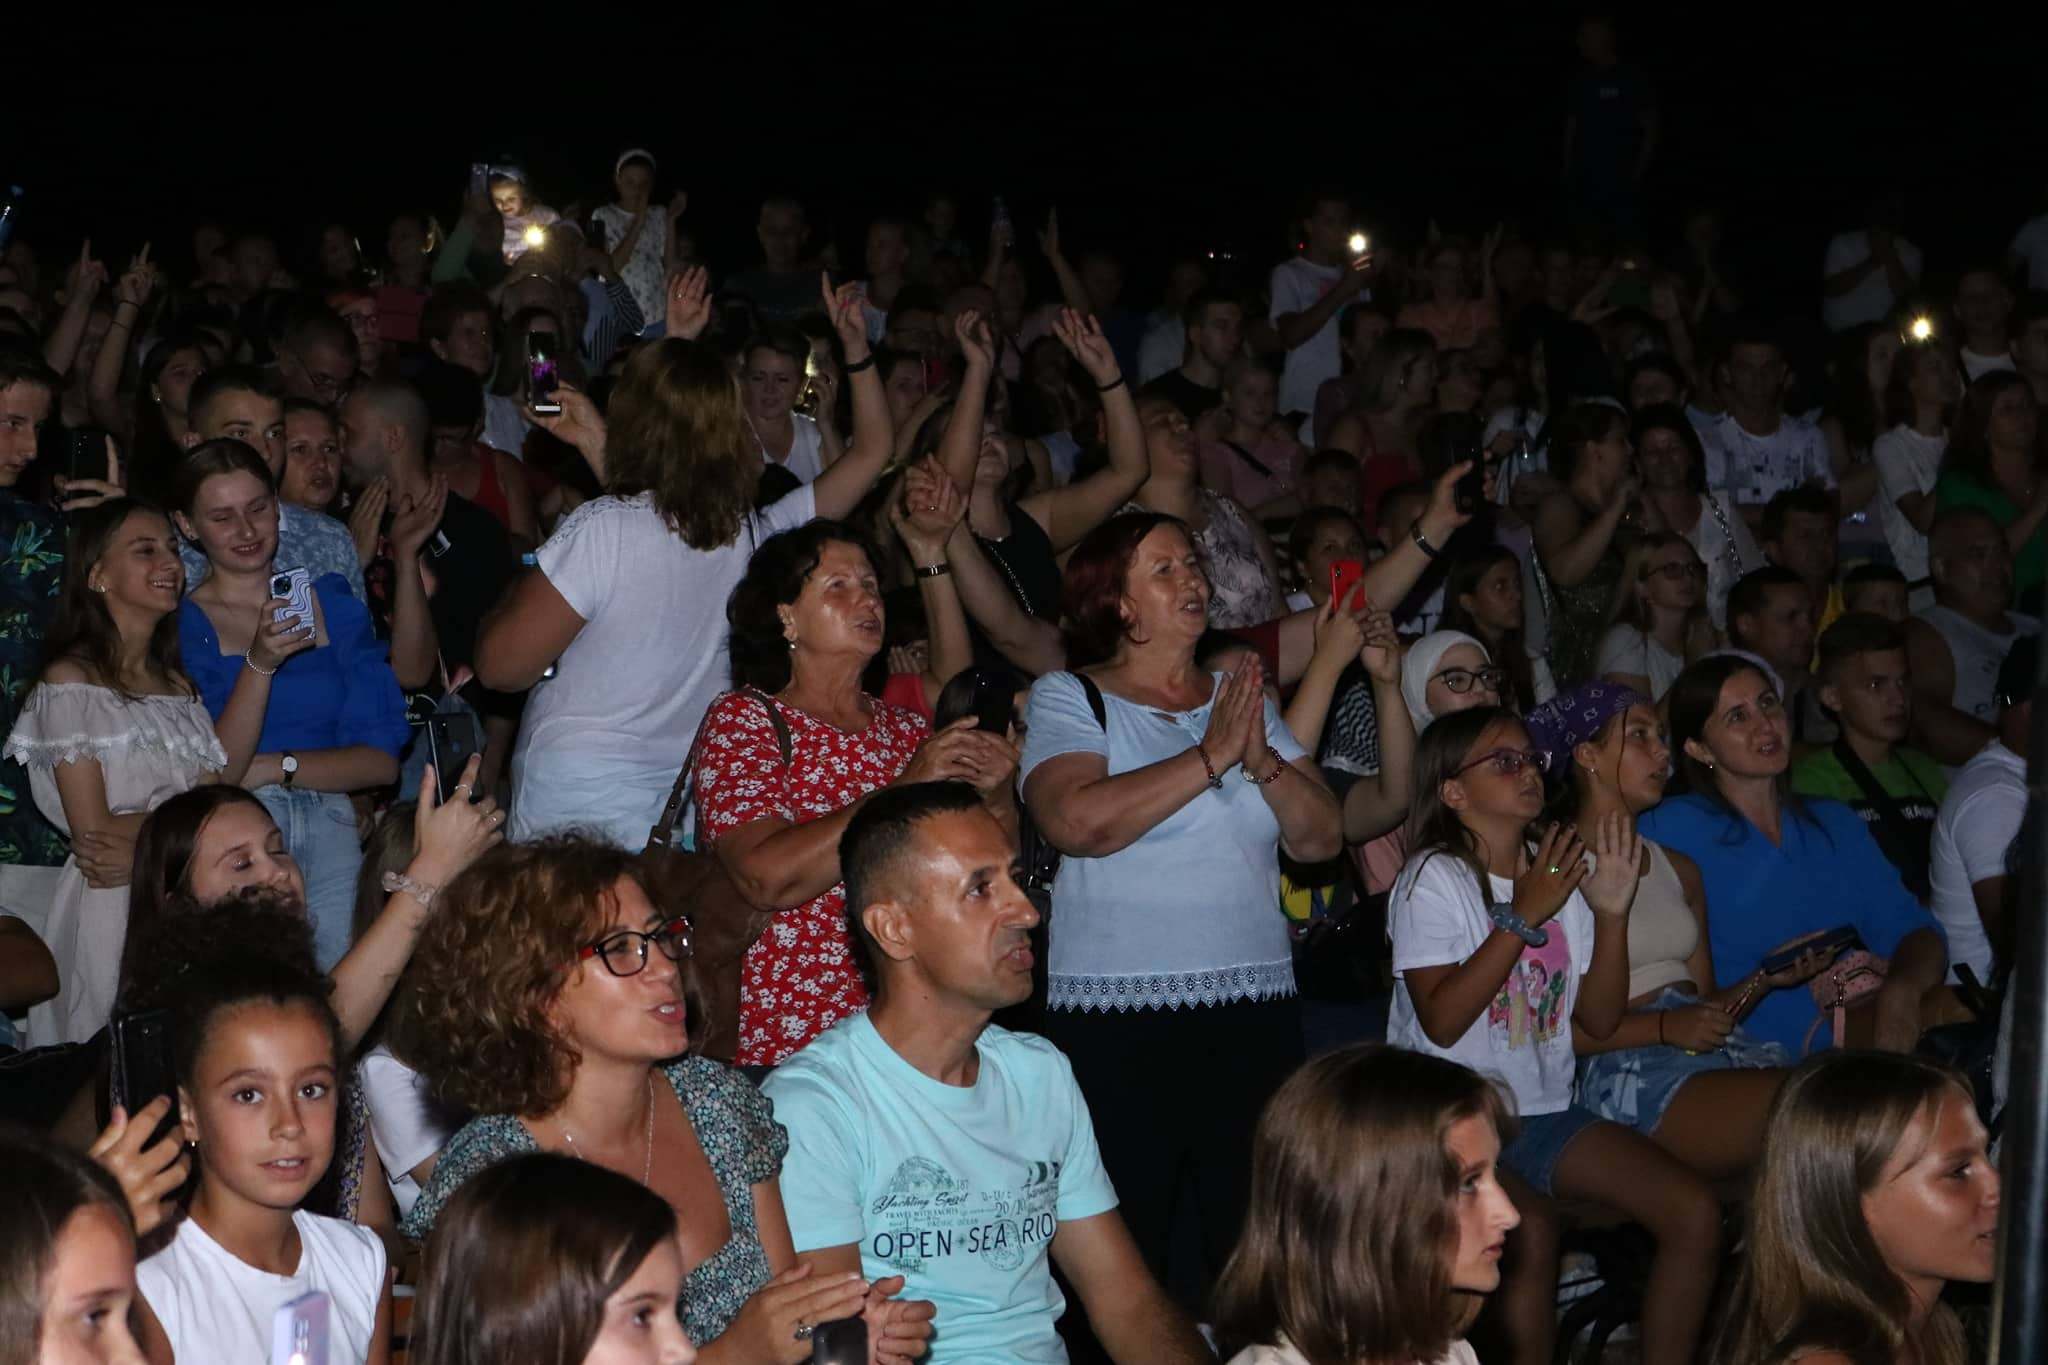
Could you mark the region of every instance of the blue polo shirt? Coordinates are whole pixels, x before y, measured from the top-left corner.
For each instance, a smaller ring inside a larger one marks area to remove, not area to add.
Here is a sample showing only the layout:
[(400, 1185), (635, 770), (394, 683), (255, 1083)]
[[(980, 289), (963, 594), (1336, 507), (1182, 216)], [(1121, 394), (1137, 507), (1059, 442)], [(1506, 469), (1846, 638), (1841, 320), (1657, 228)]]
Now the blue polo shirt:
[[(1703, 795), (1694, 794), (1670, 798), (1640, 817), (1642, 835), (1692, 858), (1701, 871), (1706, 894), (1709, 935), (1717, 983), (1733, 982), (1755, 970), (1765, 956), (1795, 937), (1853, 924), (1871, 952), (1888, 958), (1910, 932), (1925, 929), (1941, 935), (1940, 926), (1904, 886), (1859, 817), (1845, 805), (1831, 800), (1804, 800), (1805, 820), (1786, 810), (1781, 823), (1782, 842), (1776, 846), (1752, 824)], [(1769, 992), (1745, 1022), (1749, 1032), (1798, 1052), (1820, 1010), (1808, 989), (1796, 988)]]

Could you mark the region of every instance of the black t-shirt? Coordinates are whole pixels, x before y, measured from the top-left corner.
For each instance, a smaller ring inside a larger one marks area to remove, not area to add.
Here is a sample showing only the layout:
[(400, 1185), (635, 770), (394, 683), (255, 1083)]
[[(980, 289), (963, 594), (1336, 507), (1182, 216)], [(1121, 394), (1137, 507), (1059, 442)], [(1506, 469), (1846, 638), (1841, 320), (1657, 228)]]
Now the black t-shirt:
[(1174, 369), (1145, 385), (1140, 393), (1166, 397), (1179, 407), (1190, 423), (1194, 423), (1207, 412), (1219, 406), (1222, 401), (1221, 389), (1198, 384), (1187, 378), (1180, 369)]
[[(450, 491), (437, 535), (429, 538), (420, 559), (431, 580), (429, 604), (443, 662), (450, 676), (473, 660), (478, 627), (516, 573), (519, 564), (501, 523), (474, 503)], [(387, 542), (380, 542), (379, 552), (364, 572), (370, 604), (380, 635), (389, 639), (394, 586), (394, 567)], [(479, 703), (480, 709), (503, 710)], [(439, 692), (438, 680), (431, 690)]]

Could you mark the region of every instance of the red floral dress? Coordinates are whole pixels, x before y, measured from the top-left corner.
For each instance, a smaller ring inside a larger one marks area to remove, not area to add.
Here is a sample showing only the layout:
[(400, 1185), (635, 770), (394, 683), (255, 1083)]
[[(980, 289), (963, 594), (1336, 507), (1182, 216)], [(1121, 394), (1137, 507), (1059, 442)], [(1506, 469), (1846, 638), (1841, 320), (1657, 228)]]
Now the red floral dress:
[[(834, 814), (899, 776), (930, 731), (926, 721), (911, 710), (874, 700), (868, 728), (851, 734), (791, 706), (774, 703), (790, 733), (790, 761), (785, 767), (774, 730), (759, 696), (728, 692), (708, 709), (700, 738), (696, 795), (703, 826), (712, 840), (759, 819), (774, 818), (802, 824)], [(836, 884), (824, 894), (798, 907), (782, 909), (742, 960), (738, 1065), (776, 1065), (837, 1021), (865, 1007), (869, 1000), (850, 949), (843, 884)]]

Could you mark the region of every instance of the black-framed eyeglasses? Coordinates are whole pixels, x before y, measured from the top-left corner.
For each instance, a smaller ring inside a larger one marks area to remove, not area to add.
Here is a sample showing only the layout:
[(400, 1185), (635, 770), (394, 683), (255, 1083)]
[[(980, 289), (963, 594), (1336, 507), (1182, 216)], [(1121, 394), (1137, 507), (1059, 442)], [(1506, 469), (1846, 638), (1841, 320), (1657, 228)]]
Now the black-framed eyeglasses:
[(1705, 576), (1706, 570), (1704, 565), (1695, 559), (1681, 561), (1672, 561), (1661, 565), (1645, 567), (1642, 573), (1643, 578), (1662, 577), (1675, 581), (1681, 581), (1688, 578)]
[(1458, 667), (1445, 668), (1433, 677), (1440, 679), (1453, 694), (1463, 695), (1471, 691), (1476, 683), (1498, 692), (1506, 679), (1505, 671), (1497, 666), (1487, 666), (1475, 670)]
[(1480, 766), (1490, 764), (1497, 775), (1505, 777), (1517, 776), (1527, 767), (1534, 767), (1538, 774), (1548, 772), (1551, 755), (1545, 751), (1503, 748), (1490, 751), (1468, 762), (1459, 768), (1453, 776), (1460, 776)]
[(648, 932), (621, 930), (579, 949), (578, 960), (600, 959), (611, 974), (618, 977), (629, 977), (639, 974), (647, 965), (649, 944), (655, 945), (672, 963), (687, 960), (691, 955), (691, 927), (686, 917), (676, 917)]

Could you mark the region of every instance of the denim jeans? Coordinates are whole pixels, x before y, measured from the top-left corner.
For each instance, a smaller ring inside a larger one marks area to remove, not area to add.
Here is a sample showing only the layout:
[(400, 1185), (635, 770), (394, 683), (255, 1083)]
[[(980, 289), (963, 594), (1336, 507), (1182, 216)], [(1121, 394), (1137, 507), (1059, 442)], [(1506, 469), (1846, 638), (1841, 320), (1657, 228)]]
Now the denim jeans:
[(313, 931), (316, 960), (322, 972), (330, 970), (350, 948), (358, 875), (362, 859), (354, 809), (347, 795), (271, 785), (256, 789), (254, 794), (274, 818), (305, 882), (307, 910)]

